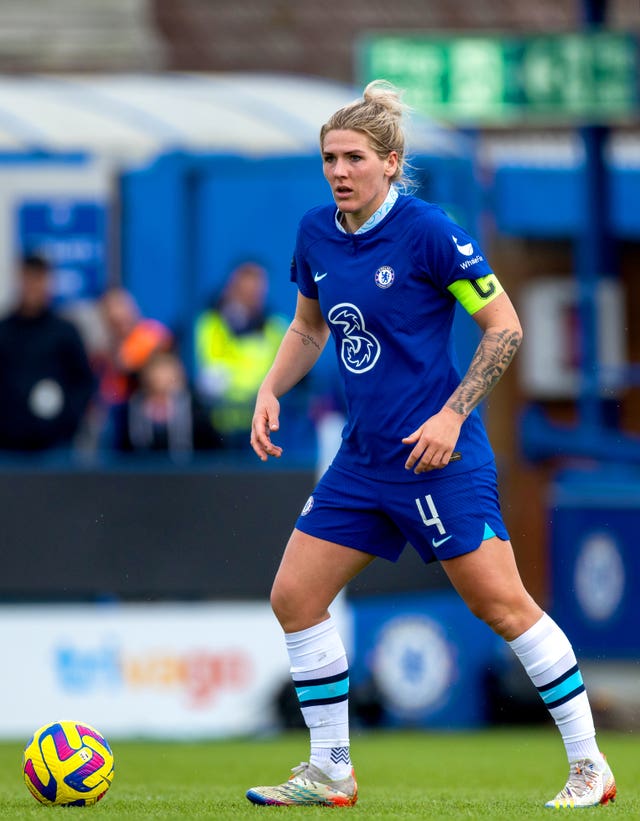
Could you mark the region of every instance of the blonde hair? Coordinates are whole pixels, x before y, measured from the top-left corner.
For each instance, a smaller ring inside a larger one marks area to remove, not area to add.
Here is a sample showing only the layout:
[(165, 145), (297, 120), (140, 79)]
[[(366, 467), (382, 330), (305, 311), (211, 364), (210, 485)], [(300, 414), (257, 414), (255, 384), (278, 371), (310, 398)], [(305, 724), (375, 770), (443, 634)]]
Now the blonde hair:
[(398, 154), (398, 167), (390, 182), (403, 184), (407, 182), (405, 164), (405, 136), (402, 122), (403, 114), (410, 109), (401, 99), (401, 92), (389, 81), (378, 79), (371, 82), (365, 87), (362, 98), (344, 106), (336, 111), (322, 127), (320, 131), (320, 144), (322, 150), (326, 134), (333, 130), (354, 130), (366, 135), (372, 148), (381, 159), (385, 159), (392, 150)]

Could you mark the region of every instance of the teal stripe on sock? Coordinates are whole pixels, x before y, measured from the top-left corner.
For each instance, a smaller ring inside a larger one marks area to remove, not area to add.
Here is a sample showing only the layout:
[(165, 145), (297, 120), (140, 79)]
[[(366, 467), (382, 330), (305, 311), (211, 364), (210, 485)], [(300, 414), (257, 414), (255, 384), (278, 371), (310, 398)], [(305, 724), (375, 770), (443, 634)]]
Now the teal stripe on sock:
[(307, 701), (321, 699), (329, 699), (348, 694), (349, 688), (349, 677), (339, 681), (322, 685), (310, 685), (306, 686), (302, 685), (295, 688), (300, 703), (303, 704)]
[(570, 677), (552, 689), (540, 693), (545, 704), (548, 704), (562, 698), (581, 686), (583, 683), (582, 677), (580, 671), (578, 670)]
[(485, 540), (493, 537), (496, 535), (492, 528), (486, 523), (485, 524), (484, 529), (483, 540)]

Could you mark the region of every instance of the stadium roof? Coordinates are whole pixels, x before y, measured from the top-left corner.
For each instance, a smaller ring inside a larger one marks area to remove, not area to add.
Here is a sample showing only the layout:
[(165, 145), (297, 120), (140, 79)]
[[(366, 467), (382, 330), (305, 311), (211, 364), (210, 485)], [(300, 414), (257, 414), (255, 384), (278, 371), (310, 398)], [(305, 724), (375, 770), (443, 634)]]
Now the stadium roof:
[[(166, 151), (184, 150), (254, 156), (269, 156), (307, 154), (317, 152), (319, 127), (335, 109), (356, 98), (360, 92), (354, 87), (320, 79), (283, 74), (239, 73), (166, 73), (147, 75), (136, 74), (0, 75), (0, 153), (26, 152), (87, 152), (127, 161), (139, 161)], [(469, 152), (466, 138), (454, 130), (417, 116), (411, 118), (408, 131), (410, 153), (462, 157)]]

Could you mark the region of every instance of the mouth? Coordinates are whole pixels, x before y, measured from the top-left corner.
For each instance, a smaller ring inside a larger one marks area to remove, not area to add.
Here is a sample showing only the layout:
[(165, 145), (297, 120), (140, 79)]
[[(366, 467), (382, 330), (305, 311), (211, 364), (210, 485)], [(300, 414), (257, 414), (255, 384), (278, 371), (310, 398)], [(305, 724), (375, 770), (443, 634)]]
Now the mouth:
[(353, 189), (346, 186), (337, 186), (334, 190), (335, 197), (338, 199), (344, 199), (348, 197), (353, 194)]

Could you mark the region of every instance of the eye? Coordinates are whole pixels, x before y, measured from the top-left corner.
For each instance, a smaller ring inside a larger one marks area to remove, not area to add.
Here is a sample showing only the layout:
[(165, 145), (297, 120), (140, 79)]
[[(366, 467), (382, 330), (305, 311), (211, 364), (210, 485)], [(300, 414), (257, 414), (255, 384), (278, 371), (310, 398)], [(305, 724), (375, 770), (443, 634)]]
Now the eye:
[(353, 154), (350, 156), (350, 160), (353, 162), (358, 162), (362, 160), (363, 158), (361, 155), (357, 154)]

